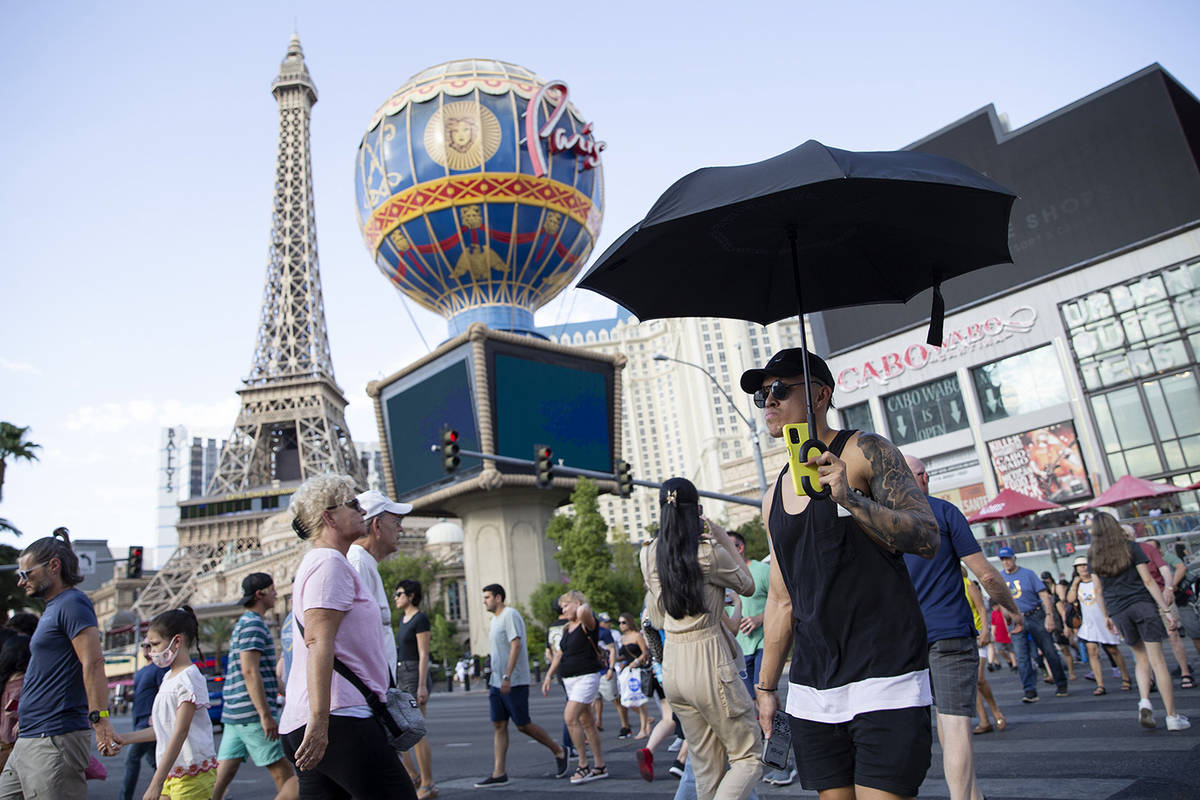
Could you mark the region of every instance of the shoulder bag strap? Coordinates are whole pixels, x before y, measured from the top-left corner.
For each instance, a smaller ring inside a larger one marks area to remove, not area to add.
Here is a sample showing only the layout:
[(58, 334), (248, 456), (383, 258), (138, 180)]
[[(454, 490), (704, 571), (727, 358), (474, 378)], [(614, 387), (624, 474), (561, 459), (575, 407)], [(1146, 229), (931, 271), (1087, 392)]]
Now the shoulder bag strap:
[[(374, 711), (386, 710), (383, 702), (350, 668), (335, 655), (333, 661), (333, 669), (355, 687), (365, 698), (369, 707)], [(293, 617), (303, 640), (304, 634), (304, 627), (297, 617)]]

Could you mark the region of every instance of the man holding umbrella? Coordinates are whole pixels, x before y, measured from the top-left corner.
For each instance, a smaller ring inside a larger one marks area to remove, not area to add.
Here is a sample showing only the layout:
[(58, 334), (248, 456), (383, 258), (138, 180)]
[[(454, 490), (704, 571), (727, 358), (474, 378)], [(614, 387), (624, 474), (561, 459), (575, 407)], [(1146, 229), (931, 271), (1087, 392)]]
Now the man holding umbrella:
[(812, 392), (813, 424), (810, 435), (829, 448), (811, 461), (828, 496), (812, 498), (795, 491), (786, 466), (764, 498), (762, 510), (772, 554), (770, 583), (764, 617), (763, 659), (756, 693), (760, 724), (769, 737), (778, 702), (775, 694), (790, 638), (795, 641), (786, 704), (801, 784), (825, 797), (848, 797), (861, 787), (887, 796), (914, 797), (930, 766), (930, 692), (925, 625), (902, 554), (932, 558), (939, 544), (939, 528), (929, 505), (895, 445), (879, 435), (829, 429), (825, 419), (832, 400), (834, 379), (823, 359), (807, 353), (809, 380), (806, 385), (800, 348), (777, 352), (763, 368), (748, 370), (740, 384), (765, 411), (766, 426), (771, 437), (781, 438), (785, 424), (809, 422), (807, 392)]

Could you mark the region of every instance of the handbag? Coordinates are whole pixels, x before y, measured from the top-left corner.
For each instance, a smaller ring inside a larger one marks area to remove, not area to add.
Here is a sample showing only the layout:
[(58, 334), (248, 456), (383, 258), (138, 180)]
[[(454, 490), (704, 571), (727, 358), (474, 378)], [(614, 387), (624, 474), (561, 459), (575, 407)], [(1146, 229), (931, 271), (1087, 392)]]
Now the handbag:
[[(406, 752), (426, 735), (426, 724), (417, 702), (411, 694), (394, 687), (394, 681), (389, 674), (389, 687), (386, 694), (386, 700), (382, 700), (343, 662), (335, 654), (332, 668), (355, 687), (364, 697), (373, 715), (382, 724), (390, 746), (400, 752)], [(305, 636), (303, 624), (294, 618), (301, 635)]]
[(1065, 617), (1065, 624), (1068, 628), (1077, 629), (1081, 627), (1082, 623), (1082, 616), (1078, 607), (1074, 604), (1069, 603), (1065, 605), (1066, 612)]

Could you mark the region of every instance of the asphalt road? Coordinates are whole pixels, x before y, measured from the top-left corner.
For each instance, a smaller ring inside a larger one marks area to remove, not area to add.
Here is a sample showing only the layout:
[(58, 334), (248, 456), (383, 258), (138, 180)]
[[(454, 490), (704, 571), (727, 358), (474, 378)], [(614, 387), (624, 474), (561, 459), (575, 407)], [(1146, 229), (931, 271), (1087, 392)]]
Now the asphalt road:
[[(1200, 689), (1176, 690), (1180, 711), (1193, 719), (1195, 727), (1185, 732), (1166, 732), (1160, 697), (1153, 694), (1158, 728), (1144, 731), (1136, 721), (1136, 691), (1122, 693), (1117, 680), (1108, 681), (1109, 695), (1092, 697), (1093, 683), (1083, 679), (1084, 668), (1067, 698), (1054, 698), (1053, 687), (1045, 686), (1039, 704), (1021, 704), (1017, 675), (1007, 670), (989, 674), (1000, 706), (1009, 721), (1008, 730), (973, 737), (981, 788), (990, 800), (1191, 800), (1200, 799)], [(612, 778), (577, 787), (543, 776), (554, 765), (548, 750), (512, 729), (508, 765), (509, 785), (493, 790), (474, 789), (471, 784), (490, 773), (492, 748), (486, 691), (435, 693), (428, 706), (434, 770), (442, 799), (491, 796), (528, 800), (568, 797), (574, 793), (590, 797), (636, 794), (648, 798), (672, 798), (677, 783), (666, 771), (672, 757), (662, 747), (657, 755), (658, 780), (646, 784), (638, 774), (633, 756), (640, 742), (616, 740), (617, 718), (607, 709), (603, 742)], [(273, 784), (265, 770), (244, 764), (230, 790), (230, 800), (265, 800), (273, 795)], [(557, 686), (548, 699), (536, 692), (530, 703), (533, 719), (558, 738), (564, 697)], [(104, 759), (110, 773), (107, 781), (90, 783), (89, 798), (119, 798), (124, 758)], [(939, 750), (935, 743), (932, 765), (920, 794), (921, 798), (947, 798)], [(761, 783), (759, 797), (816, 797), (798, 786), (776, 787)], [(149, 769), (143, 768), (135, 798), (140, 798), (149, 781)], [(117, 719), (119, 729), (129, 729), (129, 717)]]

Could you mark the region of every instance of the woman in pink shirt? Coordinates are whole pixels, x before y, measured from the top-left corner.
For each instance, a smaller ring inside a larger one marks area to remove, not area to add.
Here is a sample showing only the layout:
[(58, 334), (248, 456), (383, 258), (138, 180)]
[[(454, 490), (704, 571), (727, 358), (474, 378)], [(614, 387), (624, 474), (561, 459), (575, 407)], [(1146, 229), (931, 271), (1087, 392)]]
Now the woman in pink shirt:
[(312, 541), (312, 549), (303, 557), (293, 583), (293, 641), (304, 645), (295, 647), (286, 690), (287, 701), (278, 727), (286, 754), (297, 766), (301, 799), (351, 795), (358, 800), (417, 798), (410, 778), (361, 692), (332, 668), (336, 656), (383, 702), (389, 683), (388, 663), (379, 634), (379, 606), (346, 557), (349, 546), (366, 533), (362, 509), (357, 500), (353, 481), (347, 476), (325, 475), (306, 480), (292, 497), (293, 528), (301, 538)]

